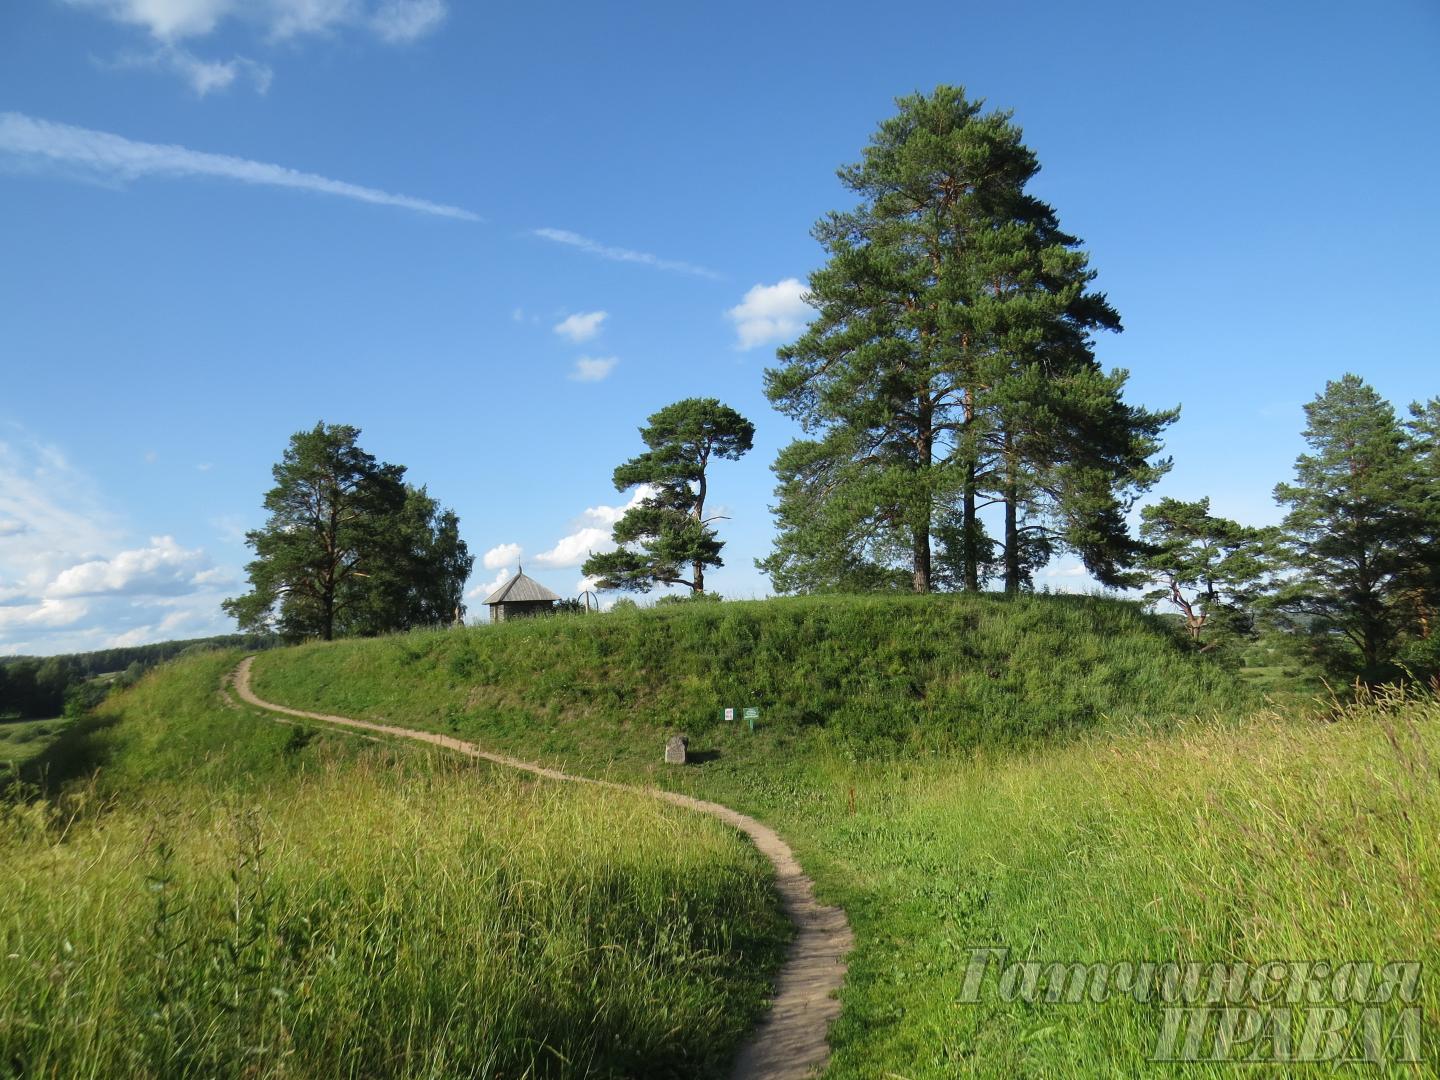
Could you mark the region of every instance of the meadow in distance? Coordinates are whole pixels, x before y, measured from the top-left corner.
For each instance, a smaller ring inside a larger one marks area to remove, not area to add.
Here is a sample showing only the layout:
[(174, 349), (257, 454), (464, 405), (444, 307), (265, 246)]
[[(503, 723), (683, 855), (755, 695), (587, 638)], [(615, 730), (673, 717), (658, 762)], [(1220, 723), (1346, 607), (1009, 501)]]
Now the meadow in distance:
[[(765, 1018), (795, 930), (778, 901), (774, 867), (732, 827), (647, 795), (662, 788), (730, 806), (775, 828), (855, 932), (821, 1075), (834, 1080), (971, 1076), (1331, 1076), (1340, 1065), (1383, 1076), (1435, 1075), (1440, 1052), (1440, 847), (1440, 397), (1394, 406), (1360, 376), (1337, 371), (1306, 407), (1305, 452), (1274, 490), (1284, 524), (1266, 529), (1213, 514), (1209, 500), (1164, 498), (1164, 435), (1180, 412), (1127, 401), (1127, 372), (1101, 367), (1096, 338), (1121, 326), (1079, 241), (1029, 188), (1040, 164), (1010, 115), (944, 85), (900, 99), (841, 178), (855, 202), (815, 226), (824, 259), (807, 284), (814, 318), (764, 375), (767, 399), (803, 430), (775, 459), (773, 599), (732, 601), (707, 590), (706, 571), (722, 565), (725, 465), (753, 451), (756, 423), (714, 397), (683, 398), (645, 418), (637, 454), (614, 469), (615, 488), (635, 496), (583, 573), (614, 604), (545, 600), (494, 625), (466, 622), (465, 589), (474, 563), (456, 514), (402, 468), (366, 453), (355, 426), (322, 422), (296, 432), (274, 468), (243, 591), (224, 602), (237, 637), (0, 664), (0, 947), (0, 1077), (720, 1077)], [(556, 783), (404, 740), (271, 713), (236, 699), (226, 681), (247, 654), (262, 700), (456, 739), (622, 788)], [(1041, 569), (1062, 552), (1077, 559), (1106, 593), (1061, 596), (1036, 587)], [(666, 765), (661, 748), (677, 732), (689, 736), (689, 763)]]

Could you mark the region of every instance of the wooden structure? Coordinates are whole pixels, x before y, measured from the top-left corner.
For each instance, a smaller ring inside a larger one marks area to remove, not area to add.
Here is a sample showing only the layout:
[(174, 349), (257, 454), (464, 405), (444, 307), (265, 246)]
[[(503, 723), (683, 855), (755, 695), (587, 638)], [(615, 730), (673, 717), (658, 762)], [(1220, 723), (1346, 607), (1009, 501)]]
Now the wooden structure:
[(516, 576), (506, 581), (483, 602), (489, 607), (491, 623), (496, 623), (512, 619), (550, 613), (560, 597), (523, 573), (523, 567), (518, 567)]

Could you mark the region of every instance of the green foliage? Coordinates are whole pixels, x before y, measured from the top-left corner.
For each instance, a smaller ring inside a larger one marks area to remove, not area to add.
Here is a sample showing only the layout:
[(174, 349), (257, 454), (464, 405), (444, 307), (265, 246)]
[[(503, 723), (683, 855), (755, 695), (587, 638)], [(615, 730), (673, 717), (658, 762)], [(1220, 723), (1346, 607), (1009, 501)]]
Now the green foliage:
[(90, 735), (102, 770), (52, 799), (0, 802), (0, 921), (6, 946), (0, 996), (0, 1074), (25, 1076), (184, 1077), (468, 1077), (721, 1076), (736, 1043), (762, 1009), (786, 934), (764, 859), (721, 823), (634, 794), (534, 781), (457, 759), (316, 728), (288, 726), (224, 703), (216, 690), (238, 655), (218, 654), (179, 661), (110, 700), (109, 726)]
[(131, 686), (144, 672), (164, 661), (189, 651), (219, 648), (241, 648), (256, 651), (273, 646), (277, 641), (272, 636), (251, 634), (171, 641), (40, 658), (21, 656), (0, 658), (0, 721), (7, 717), (53, 717), (67, 710), (67, 701), (80, 685), (105, 676), (104, 686)]
[[(705, 512), (710, 462), (719, 459), (737, 460), (752, 447), (754, 426), (739, 413), (713, 398), (692, 398), (676, 402), (651, 415), (640, 433), (649, 450), (617, 467), (613, 479), (618, 492), (643, 486), (649, 493), (616, 523), (612, 534), (618, 550), (590, 555), (582, 572), (596, 579), (600, 588), (647, 592), (657, 584), (686, 585), (699, 594), (704, 591), (704, 569), (723, 565), (720, 555), (723, 545)], [(691, 573), (688, 580), (681, 576), (687, 567)]]
[(458, 534), (458, 518), (426, 494), (404, 483), (404, 467), (381, 463), (358, 446), (358, 428), (321, 424), (293, 435), (282, 459), (273, 469), (275, 484), (263, 501), (270, 515), (264, 528), (247, 533), (247, 542), (257, 556), (247, 567), (251, 592), (225, 601), (224, 608), (244, 629), (273, 630), (292, 640), (315, 636), (328, 640), (339, 634), (374, 634), (457, 620), (463, 614), (462, 589), (474, 561)]
[(463, 594), (474, 560), (459, 533), (459, 517), (430, 497), (425, 489), (406, 486), (403, 505), (393, 521), (387, 524), (380, 553), (373, 559), (361, 606), (346, 623), (346, 632), (370, 635), (424, 626), (445, 625), (462, 621), (466, 610)]
[(1142, 509), (1141, 539), (1148, 544), (1141, 565), (1148, 578), (1161, 586), (1145, 595), (1148, 600), (1168, 603), (1180, 611), (1191, 639), (1198, 643), (1208, 628), (1210, 637), (1246, 637), (1252, 633), (1255, 592), (1267, 569), (1262, 532), (1211, 514), (1208, 497), (1190, 503), (1168, 497)]
[[(1152, 485), (1169, 465), (1155, 460), (1161, 431), (1179, 414), (1128, 407), (1120, 398), (1127, 374), (1101, 371), (1092, 354), (1093, 332), (1120, 329), (1119, 317), (1102, 294), (1090, 289), (1095, 276), (1078, 239), (1060, 229), (1054, 209), (1024, 190), (1040, 166), (1007, 112), (985, 112), (959, 88), (941, 86), (931, 94), (903, 98), (840, 181), (862, 200), (853, 211), (829, 214), (814, 227), (829, 261), (810, 277), (808, 298), (818, 314), (805, 334), (778, 353), (783, 365), (766, 373), (767, 396), (807, 432), (776, 459), (779, 534), (774, 553), (760, 564), (783, 592), (893, 585), (905, 565), (916, 593), (943, 584), (975, 592), (994, 570), (996, 549), (1007, 592), (1029, 587), (1031, 574), (1057, 547), (1076, 551), (1101, 582), (1119, 583), (1135, 552), (1123, 519), (1133, 497)], [(987, 534), (980, 512), (985, 501), (1004, 505), (1004, 532), (997, 542)]]
[(1275, 498), (1288, 509), (1277, 540), (1278, 557), (1287, 572), (1273, 598), (1273, 608), (1281, 624), (1308, 635), (1314, 651), (1334, 671), (1372, 681), (1395, 677), (1398, 648), (1423, 622), (1417, 609), (1433, 606), (1434, 594), (1427, 595), (1425, 568), (1434, 564), (1435, 510), (1440, 488), (1423, 474), (1423, 459), (1390, 405), (1358, 376), (1346, 375), (1305, 406), (1308, 423), (1304, 435), (1311, 451), (1297, 458), (1295, 483), (1276, 485)]
[[(1440, 396), (1423, 403), (1412, 403), (1405, 427), (1420, 483), (1420, 497), (1416, 508), (1419, 539), (1416, 559), (1406, 577), (1402, 605), (1410, 609), (1412, 641), (1403, 646), (1401, 661), (1411, 672), (1440, 673), (1440, 627), (1436, 624), (1440, 616)], [(1421, 657), (1433, 657), (1436, 661), (1426, 661)]]

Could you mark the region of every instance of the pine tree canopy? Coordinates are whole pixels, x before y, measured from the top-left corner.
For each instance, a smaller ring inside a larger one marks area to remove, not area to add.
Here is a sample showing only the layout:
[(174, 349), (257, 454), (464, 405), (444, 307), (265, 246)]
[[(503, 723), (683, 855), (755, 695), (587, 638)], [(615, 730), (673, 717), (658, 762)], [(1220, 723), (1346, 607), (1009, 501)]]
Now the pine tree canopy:
[[(1156, 459), (1160, 433), (1178, 414), (1129, 407), (1121, 401), (1125, 372), (1103, 373), (1093, 356), (1093, 334), (1121, 329), (1119, 316), (1093, 284), (1095, 275), (1078, 240), (1061, 229), (1054, 209), (1024, 190), (1040, 166), (1007, 112), (988, 111), (958, 88), (941, 86), (932, 94), (903, 98), (841, 180), (860, 200), (853, 210), (829, 214), (814, 228), (828, 261), (810, 276), (808, 300), (817, 313), (806, 333), (778, 353), (781, 365), (766, 372), (767, 394), (778, 409), (798, 421), (807, 436), (782, 452), (775, 465), (780, 529), (773, 555), (760, 563), (781, 590), (845, 587), (853, 583), (895, 584), (903, 567), (915, 592), (946, 584), (976, 590), (998, 568), (1009, 590), (1028, 586), (1031, 572), (1059, 548), (1075, 551), (1101, 581), (1120, 582), (1138, 553), (1123, 518), (1135, 498), (1169, 467)], [(994, 539), (986, 531), (984, 510), (1003, 507), (1003, 532)]]
[(733, 409), (712, 398), (692, 398), (676, 402), (651, 415), (639, 433), (648, 450), (617, 467), (612, 478), (618, 492), (638, 487), (645, 495), (615, 524), (612, 537), (617, 547), (612, 551), (592, 554), (581, 569), (601, 588), (645, 592), (660, 584), (684, 585), (698, 596), (704, 593), (704, 569), (724, 565), (720, 555), (723, 546), (706, 511), (710, 465), (717, 460), (736, 460), (751, 449), (755, 426)]
[(1358, 376), (1346, 374), (1305, 406), (1308, 452), (1296, 458), (1294, 482), (1276, 485), (1275, 499), (1287, 508), (1276, 553), (1288, 572), (1274, 598), (1275, 611), (1291, 628), (1308, 632), (1316, 650), (1331, 666), (1372, 680), (1386, 676), (1409, 624), (1424, 623), (1429, 602), (1418, 569), (1426, 563), (1437, 489), (1432, 481), (1427, 482), (1422, 444), (1425, 410), (1413, 435), (1400, 424), (1391, 405)]
[(246, 567), (252, 591), (224, 602), (224, 608), (245, 630), (275, 630), (292, 639), (357, 634), (379, 634), (450, 621), (464, 615), (463, 588), (474, 561), (458, 531), (458, 518), (426, 493), (404, 483), (405, 467), (381, 463), (358, 446), (358, 428), (320, 423), (311, 430), (295, 433), (273, 473), (275, 483), (263, 500), (269, 517), (264, 527), (247, 533), (246, 541), (257, 557)]

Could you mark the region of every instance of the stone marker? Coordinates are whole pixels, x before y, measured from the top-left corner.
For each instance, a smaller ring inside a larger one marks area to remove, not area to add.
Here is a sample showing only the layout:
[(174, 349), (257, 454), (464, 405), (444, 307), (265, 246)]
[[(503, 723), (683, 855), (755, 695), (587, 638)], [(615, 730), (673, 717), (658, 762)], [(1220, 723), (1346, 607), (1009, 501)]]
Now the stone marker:
[(685, 764), (687, 759), (688, 739), (685, 735), (677, 735), (670, 738), (667, 742), (665, 752), (665, 763), (670, 764)]

